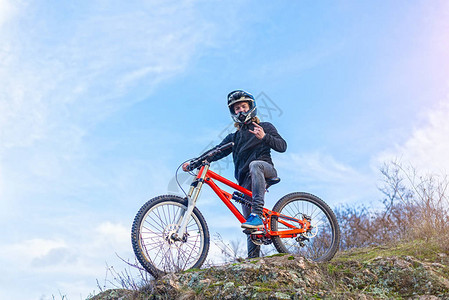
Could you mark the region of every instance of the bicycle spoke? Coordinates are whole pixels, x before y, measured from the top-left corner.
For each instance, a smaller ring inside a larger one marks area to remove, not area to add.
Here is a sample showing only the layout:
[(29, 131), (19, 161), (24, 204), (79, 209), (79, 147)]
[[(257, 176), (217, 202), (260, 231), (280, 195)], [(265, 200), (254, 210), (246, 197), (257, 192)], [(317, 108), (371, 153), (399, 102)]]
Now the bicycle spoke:
[(144, 217), (141, 223), (140, 232), (141, 246), (144, 250), (143, 253), (147, 260), (158, 269), (164, 272), (170, 272), (183, 270), (192, 267), (200, 258), (204, 244), (204, 234), (201, 229), (199, 222), (195, 215), (191, 216), (187, 224), (185, 237), (180, 237), (187, 239), (184, 241), (179, 241), (171, 239), (171, 234), (175, 232), (178, 228), (182, 217), (187, 208), (177, 202), (165, 202), (151, 208)]
[[(315, 203), (317, 201), (308, 199), (308, 194), (301, 194), (296, 199), (293, 195), (290, 199), (284, 201), (282, 205), (278, 210), (281, 214), (291, 217), (301, 219), (305, 216), (309, 218), (312, 226), (310, 231), (306, 232), (304, 235), (300, 235), (295, 238), (277, 238), (277, 247), (279, 251), (285, 251), (291, 253), (295, 253), (313, 259), (319, 259), (336, 248), (333, 243), (335, 239), (331, 220), (322, 208)], [(290, 229), (286, 224), (298, 227), (298, 223), (287, 219), (282, 218), (282, 224), (280, 218), (275, 220), (275, 229), (281, 231)]]

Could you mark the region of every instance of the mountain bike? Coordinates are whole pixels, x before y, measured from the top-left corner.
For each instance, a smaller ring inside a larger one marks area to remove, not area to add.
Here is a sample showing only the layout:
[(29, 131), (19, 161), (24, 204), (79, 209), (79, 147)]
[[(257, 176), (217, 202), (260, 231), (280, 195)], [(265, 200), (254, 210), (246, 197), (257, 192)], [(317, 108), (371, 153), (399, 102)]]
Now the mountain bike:
[[(224, 150), (233, 147), (233, 142), (214, 149), (197, 158), (190, 160), (189, 171), (194, 177), (185, 198), (174, 195), (164, 195), (153, 198), (142, 206), (135, 217), (132, 227), (132, 245), (135, 254), (142, 267), (156, 278), (168, 272), (177, 272), (193, 268), (200, 268), (207, 256), (209, 249), (210, 239), (208, 227), (205, 219), (196, 206), (203, 185), (207, 184), (237, 219), (241, 224), (247, 221), (231, 200), (250, 207), (252, 192), (210, 170), (210, 158)], [(252, 230), (245, 229), (245, 233), (250, 234), (252, 242), (258, 245), (267, 245), (272, 243), (279, 253), (286, 253), (297, 254), (318, 262), (331, 260), (338, 249), (340, 241), (340, 229), (335, 215), (329, 206), (321, 199), (311, 194), (302, 192), (295, 192), (283, 196), (274, 206), (272, 210), (263, 207), (263, 228)], [(235, 190), (232, 194), (218, 187), (215, 180)], [(279, 178), (266, 179), (267, 187), (280, 182)], [(196, 174), (192, 170), (199, 170)]]

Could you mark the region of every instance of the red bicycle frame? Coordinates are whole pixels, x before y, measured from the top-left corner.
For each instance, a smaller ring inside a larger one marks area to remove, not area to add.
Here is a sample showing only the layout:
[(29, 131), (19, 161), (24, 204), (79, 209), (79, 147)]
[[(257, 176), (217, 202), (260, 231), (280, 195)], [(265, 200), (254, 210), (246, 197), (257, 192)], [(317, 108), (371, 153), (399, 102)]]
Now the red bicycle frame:
[[(225, 178), (209, 169), (210, 165), (208, 163), (202, 166), (194, 181), (198, 184), (193, 184), (189, 194), (191, 197), (196, 187), (197, 189), (195, 196), (196, 199), (203, 183), (207, 183), (217, 195), (230, 210), (238, 220), (242, 223), (246, 222), (246, 220), (239, 210), (234, 205), (231, 201), (233, 195), (218, 187), (214, 180), (216, 180), (248, 196), (252, 197), (252, 192)], [(263, 209), (263, 214), (262, 218), (267, 236), (278, 236), (282, 238), (293, 237), (306, 232), (311, 229), (311, 223), (304, 217), (303, 219), (299, 219), (281, 214), (277, 212), (264, 208)], [(271, 228), (272, 217), (276, 217), (278, 222), (284, 225), (289, 229), (277, 231), (272, 231)]]

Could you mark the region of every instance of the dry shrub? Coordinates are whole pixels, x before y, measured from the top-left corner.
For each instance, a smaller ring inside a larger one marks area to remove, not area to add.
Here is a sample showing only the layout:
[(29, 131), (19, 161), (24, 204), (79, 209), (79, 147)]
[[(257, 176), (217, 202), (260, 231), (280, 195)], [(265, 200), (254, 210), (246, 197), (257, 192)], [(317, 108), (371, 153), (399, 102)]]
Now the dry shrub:
[(449, 202), (447, 189), (449, 184), (447, 176), (440, 176), (433, 174), (420, 175), (413, 167), (403, 167), (401, 163), (392, 162), (383, 166), (380, 170), (383, 176), (383, 186), (379, 188), (383, 195), (383, 209), (375, 210), (362, 206), (356, 208), (345, 206), (336, 209), (336, 214), (340, 224), (342, 235), (341, 249), (346, 250), (351, 248), (378, 245), (405, 240), (420, 239), (426, 240), (433, 239), (445, 250), (449, 252)]
[[(100, 293), (104, 292), (109, 289), (123, 289), (135, 291), (147, 291), (151, 292), (154, 287), (154, 278), (147, 272), (141, 267), (137, 260), (133, 262), (127, 261), (119, 256), (117, 257), (129, 267), (121, 271), (117, 270), (112, 266), (106, 265), (106, 272), (103, 284), (97, 278), (97, 286), (99, 289)], [(87, 298), (90, 299), (95, 299), (94, 295)]]

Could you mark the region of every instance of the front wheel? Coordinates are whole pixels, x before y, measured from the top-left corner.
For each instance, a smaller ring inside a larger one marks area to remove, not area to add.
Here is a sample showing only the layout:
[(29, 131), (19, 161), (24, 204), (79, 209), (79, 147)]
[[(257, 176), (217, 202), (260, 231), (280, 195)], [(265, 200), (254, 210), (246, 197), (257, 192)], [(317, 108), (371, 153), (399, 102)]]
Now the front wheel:
[[(309, 218), (312, 228), (310, 231), (296, 237), (286, 237), (282, 238), (276, 235), (272, 239), (274, 245), (278, 252), (285, 253), (297, 254), (315, 261), (328, 261), (333, 258), (338, 249), (340, 241), (340, 229), (335, 215), (329, 206), (321, 199), (311, 194), (307, 193), (295, 192), (282, 197), (273, 208), (275, 212), (298, 219)], [(272, 216), (271, 231), (280, 231), (290, 229), (285, 224), (287, 223), (298, 227), (298, 222)]]
[(187, 209), (188, 201), (177, 196), (169, 195), (154, 198), (145, 203), (136, 215), (132, 227), (132, 244), (135, 255), (142, 266), (151, 274), (156, 278), (168, 272), (176, 272), (192, 268), (199, 268), (203, 263), (206, 258), (209, 248), (210, 239), (207, 225), (204, 218), (198, 209), (194, 208), (193, 212), (187, 225), (187, 232), (185, 236), (180, 239), (173, 239), (174, 232), (176, 232)]

